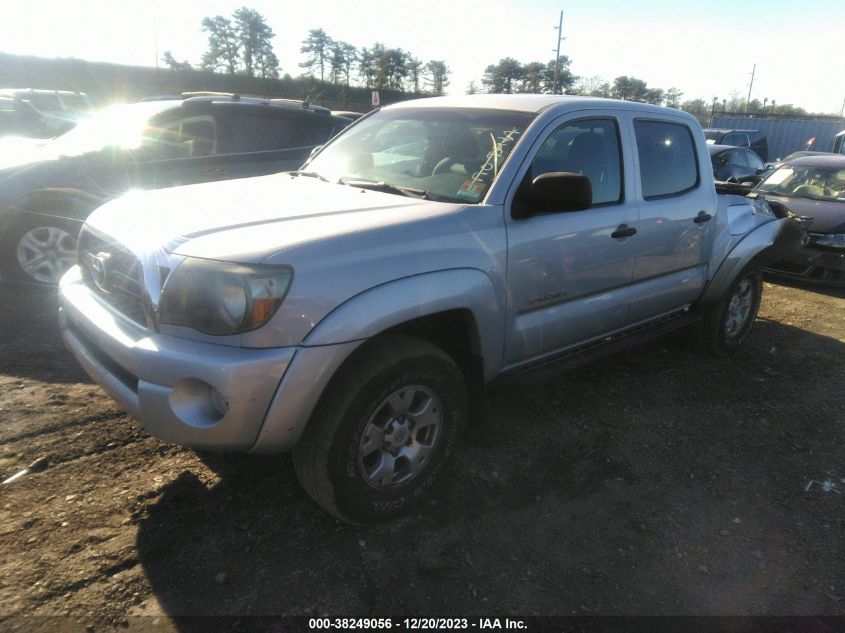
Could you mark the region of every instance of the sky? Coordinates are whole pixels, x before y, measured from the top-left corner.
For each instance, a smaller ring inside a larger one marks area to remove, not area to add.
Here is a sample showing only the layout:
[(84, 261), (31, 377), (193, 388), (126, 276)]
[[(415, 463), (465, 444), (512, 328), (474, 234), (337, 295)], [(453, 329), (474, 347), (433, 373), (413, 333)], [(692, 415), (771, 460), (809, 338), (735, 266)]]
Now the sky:
[(283, 73), (301, 74), (299, 49), (310, 28), (323, 28), (332, 38), (369, 48), (375, 41), (406, 50), (422, 60), (444, 59), (451, 71), (448, 93), (462, 94), (473, 79), (478, 87), (485, 67), (508, 55), (524, 62), (554, 59), (560, 10), (564, 13), (561, 53), (571, 57), (573, 74), (588, 77), (598, 75), (609, 81), (620, 75), (636, 76), (656, 88), (678, 87), (686, 99), (730, 99), (734, 93), (746, 97), (754, 64), (756, 69), (751, 98), (793, 104), (811, 111), (839, 114), (845, 103), (845, 56), (842, 45), (845, 22), (845, 0), (744, 0), (740, 2), (725, 0), (601, 0), (570, 2), (546, 0), (414, 0), (321, 0), (317, 2), (270, 0), (43, 0), (33, 3), (4, 0), (0, 6), (0, 52), (154, 66), (165, 50), (196, 65), (207, 46), (207, 36), (199, 29), (203, 16), (229, 15), (243, 4), (259, 11), (276, 34), (274, 45)]

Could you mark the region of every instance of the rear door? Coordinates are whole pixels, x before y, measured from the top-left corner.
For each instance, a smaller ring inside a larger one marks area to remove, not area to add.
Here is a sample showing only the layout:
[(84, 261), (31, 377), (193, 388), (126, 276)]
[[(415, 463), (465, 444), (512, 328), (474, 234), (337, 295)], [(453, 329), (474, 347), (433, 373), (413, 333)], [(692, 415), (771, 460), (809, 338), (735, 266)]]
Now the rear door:
[(228, 177), (235, 178), (261, 175), (298, 169), (308, 158), (313, 147), (318, 144), (308, 122), (312, 114), (270, 106), (266, 107), (226, 107), (225, 123), (226, 131), (225, 149)]
[(513, 219), (510, 208), (517, 193), (512, 192), (507, 207), (509, 315), (505, 354), (506, 364), (514, 365), (583, 342), (620, 328), (626, 323), (629, 305), (629, 287), (633, 272), (637, 238), (637, 204), (633, 197), (633, 161), (624, 143), (624, 122), (615, 110), (567, 114), (550, 125), (534, 145), (530, 156), (517, 176), (517, 182), (531, 181), (542, 173), (559, 171), (579, 173), (588, 177), (592, 183), (594, 204), (591, 209), (575, 212), (542, 213), (523, 219)]
[(696, 141), (697, 136), (685, 118), (667, 117), (663, 119), (633, 118), (631, 131), (636, 143), (636, 197), (639, 209), (638, 249), (633, 277), (630, 321), (636, 322), (680, 309), (698, 297), (705, 283), (710, 252), (712, 219), (716, 213), (716, 195), (705, 150), (699, 151)]

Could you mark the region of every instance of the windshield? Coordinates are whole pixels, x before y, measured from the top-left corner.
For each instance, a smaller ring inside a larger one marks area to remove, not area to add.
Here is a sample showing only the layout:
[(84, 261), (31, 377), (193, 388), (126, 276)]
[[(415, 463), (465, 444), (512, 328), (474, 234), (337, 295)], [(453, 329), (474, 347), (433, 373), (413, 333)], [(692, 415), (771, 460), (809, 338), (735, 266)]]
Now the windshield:
[(443, 108), (401, 108), (377, 112), (349, 129), (310, 162), (305, 169), (333, 181), (367, 181), (411, 189), (434, 200), (476, 203), (481, 201), (527, 126), (534, 118), (534, 114), (488, 109)]
[(58, 155), (77, 155), (98, 151), (110, 146), (130, 149), (138, 147), (143, 139), (145, 129), (150, 118), (156, 114), (170, 108), (177, 106), (182, 102), (150, 102), (125, 105), (108, 108), (77, 124), (75, 128), (45, 145), (45, 151)]
[(780, 167), (758, 186), (759, 191), (791, 197), (819, 200), (845, 201), (845, 170), (838, 166), (800, 166), (794, 165)]

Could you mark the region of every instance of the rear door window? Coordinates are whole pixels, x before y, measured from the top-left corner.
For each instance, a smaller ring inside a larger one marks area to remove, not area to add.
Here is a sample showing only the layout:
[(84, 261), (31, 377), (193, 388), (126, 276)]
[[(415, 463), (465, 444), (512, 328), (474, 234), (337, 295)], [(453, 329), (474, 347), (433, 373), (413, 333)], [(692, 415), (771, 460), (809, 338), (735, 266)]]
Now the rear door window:
[(238, 112), (230, 114), (231, 128), (231, 139), (229, 149), (229, 153), (245, 153), (288, 149), (294, 146), (291, 121), (287, 117), (279, 116), (274, 116), (270, 113), (257, 113)]
[(650, 199), (678, 195), (695, 188), (699, 183), (699, 172), (695, 146), (691, 130), (686, 125), (661, 121), (635, 120), (634, 124), (638, 153), (641, 186), (643, 199)]

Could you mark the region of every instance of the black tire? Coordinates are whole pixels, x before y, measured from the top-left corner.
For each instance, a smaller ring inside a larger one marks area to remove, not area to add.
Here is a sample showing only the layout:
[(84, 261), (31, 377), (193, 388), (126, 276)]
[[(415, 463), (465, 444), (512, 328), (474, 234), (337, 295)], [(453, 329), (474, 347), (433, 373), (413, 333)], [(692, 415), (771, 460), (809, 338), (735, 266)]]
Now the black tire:
[[(407, 510), (431, 490), (453, 450), (466, 422), (466, 390), (464, 377), (452, 359), (441, 349), (427, 342), (405, 335), (385, 335), (368, 343), (353, 356), (329, 385), (293, 452), (293, 461), (299, 481), (311, 497), (325, 510), (343, 521), (360, 524), (387, 520)], [(403, 456), (406, 446), (394, 450), (400, 453), (390, 464), (408, 464), (407, 480), (381, 486), (369, 471), (366, 459), (393, 460), (388, 450), (387, 429), (402, 424), (406, 426), (392, 433), (391, 439), (407, 439), (407, 452), (424, 445), (426, 438), (430, 445), (415, 474), (413, 462)], [(411, 410), (403, 420), (402, 415), (382, 415), (388, 401), (406, 397), (415, 399), (433, 396), (427, 405), (440, 419), (435, 425), (417, 428)], [(372, 430), (386, 417), (378, 449), (368, 454), (363, 444), (371, 442)], [(406, 428), (410, 425), (410, 438), (406, 437)], [(421, 434), (429, 434), (419, 442)]]
[[(15, 223), (9, 232), (3, 248), (3, 260), (4, 276), (13, 281), (33, 283), (48, 286), (56, 284), (63, 273), (76, 262), (76, 242), (81, 224), (65, 218), (25, 214), (21, 216)], [(39, 257), (36, 250), (42, 248), (43, 261), (38, 263)], [(25, 267), (21, 262), (33, 264)]]
[[(714, 303), (703, 308), (703, 319), (697, 324), (696, 339), (701, 348), (717, 356), (727, 356), (736, 352), (751, 333), (758, 312), (762, 294), (762, 274), (758, 267), (750, 267), (742, 271), (727, 290), (723, 297)], [(732, 309), (734, 299), (747, 301), (747, 312), (741, 309), (738, 313), (744, 317), (729, 324), (729, 320), (737, 316), (737, 312)]]

